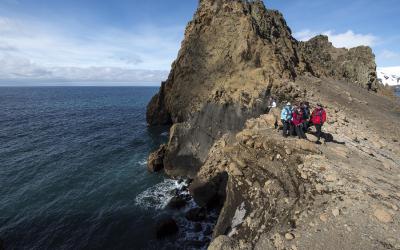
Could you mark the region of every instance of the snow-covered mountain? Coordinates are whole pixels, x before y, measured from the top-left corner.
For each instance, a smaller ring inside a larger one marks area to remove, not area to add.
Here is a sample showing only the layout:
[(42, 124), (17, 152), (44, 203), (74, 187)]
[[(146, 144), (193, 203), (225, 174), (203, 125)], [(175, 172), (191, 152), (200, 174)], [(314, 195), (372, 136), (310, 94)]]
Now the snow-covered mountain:
[(400, 85), (400, 66), (396, 66), (398, 67), (383, 67), (377, 68), (378, 79), (382, 79), (381, 80), (383, 84), (393, 86)]

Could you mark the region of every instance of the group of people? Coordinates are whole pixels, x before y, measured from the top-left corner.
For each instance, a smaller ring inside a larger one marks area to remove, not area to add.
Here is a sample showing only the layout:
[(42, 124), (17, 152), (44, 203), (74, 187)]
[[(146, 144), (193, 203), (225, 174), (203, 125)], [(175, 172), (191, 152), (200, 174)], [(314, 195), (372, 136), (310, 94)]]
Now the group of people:
[(309, 104), (308, 102), (303, 102), (299, 105), (292, 106), (289, 101), (282, 110), (281, 115), (281, 119), (283, 126), (283, 136), (286, 137), (296, 134), (300, 139), (307, 139), (305, 134), (311, 126), (315, 126), (316, 130), (317, 142), (315, 143), (320, 144), (320, 140), (322, 135), (322, 127), (326, 120), (326, 112), (321, 104), (317, 104), (316, 108), (315, 108), (311, 114)]

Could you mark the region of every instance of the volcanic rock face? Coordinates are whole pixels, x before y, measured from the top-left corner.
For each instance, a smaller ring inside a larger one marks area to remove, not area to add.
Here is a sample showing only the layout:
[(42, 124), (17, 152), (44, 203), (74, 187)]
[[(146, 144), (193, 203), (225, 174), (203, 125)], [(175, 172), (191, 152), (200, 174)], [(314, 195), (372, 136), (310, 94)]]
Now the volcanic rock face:
[(348, 50), (344, 48), (339, 49), (332, 46), (327, 37), (320, 35), (306, 42), (299, 43), (299, 49), (304, 59), (309, 66), (310, 73), (317, 77), (330, 77), (339, 80), (343, 80), (355, 83), (364, 88), (375, 90), (378, 90), (378, 84), (376, 70), (375, 58), (370, 47), (363, 46), (352, 48)]
[(296, 68), (299, 63), (298, 53), (296, 49), (297, 43), (291, 36), (291, 32), (280, 13), (266, 9), (260, 0), (250, 3), (243, 1), (219, 1), (202, 0), (193, 20), (186, 29), (185, 37), (177, 59), (174, 63), (168, 79), (162, 86), (159, 93), (154, 97), (148, 106), (147, 119), (150, 125), (166, 124), (171, 123), (175, 124), (171, 131), (171, 136), (164, 163), (167, 173), (174, 176), (194, 176), (204, 162), (210, 148), (215, 140), (228, 131), (237, 131), (242, 128), (247, 119), (268, 111), (266, 99), (272, 95), (276, 96), (280, 99), (294, 98), (299, 95), (288, 82), (296, 78)]
[(276, 79), (295, 79), (298, 60), (296, 50), (296, 41), (291, 37), (291, 33), (281, 14), (275, 11), (266, 10), (261, 2), (248, 3), (244, 1), (218, 1), (202, 0), (193, 20), (188, 25), (178, 57), (173, 64), (171, 72), (168, 79), (161, 89), (159, 95), (154, 98), (149, 105), (148, 121), (151, 125), (163, 123), (167, 123), (169, 118), (166, 113), (170, 114), (173, 123), (185, 122), (195, 112), (200, 111), (204, 103), (211, 101), (218, 104), (239, 103), (244, 106), (251, 106), (261, 93), (271, 92)]
[[(282, 15), (276, 11), (266, 9), (262, 1), (222, 0), (202, 0), (193, 19), (187, 26), (183, 43), (177, 58), (173, 64), (168, 80), (162, 85), (159, 94), (154, 97), (148, 107), (147, 119), (150, 125), (185, 122), (190, 118), (192, 113), (200, 110), (204, 104), (210, 101), (221, 104), (230, 103), (239, 103), (244, 106), (248, 106), (263, 93), (279, 92), (279, 87), (289, 80), (293, 80), (300, 74), (309, 73), (317, 77), (326, 76), (358, 83), (362, 86), (373, 85), (376, 89), (376, 76), (374, 56), (368, 46), (349, 49), (335, 49), (325, 36), (319, 36), (307, 42), (298, 42), (291, 36), (291, 32)], [(242, 100), (242, 93), (248, 94), (248, 99)]]
[[(294, 39), (280, 12), (266, 9), (261, 1), (225, 0), (201, 0), (194, 18), (187, 26), (181, 49), (168, 78), (148, 105), (147, 120), (150, 125), (172, 124), (168, 146), (160, 148), (164, 159), (157, 158), (158, 164), (163, 165), (167, 174), (173, 177), (189, 177), (194, 179), (190, 191), (199, 206), (204, 207), (215, 205), (223, 206), (213, 235), (216, 239), (210, 247), (218, 249), (280, 249), (289, 248), (284, 239), (295, 241), (305, 249), (312, 249), (318, 241), (318, 235), (305, 228), (306, 234), (298, 241), (296, 227), (306, 227), (308, 223), (321, 226), (313, 220), (331, 222), (326, 211), (332, 211), (335, 218), (342, 215), (343, 207), (349, 208), (356, 217), (343, 216), (340, 226), (349, 225), (344, 222), (360, 219), (363, 213), (355, 208), (361, 207), (368, 211), (369, 197), (364, 191), (378, 188), (371, 183), (379, 180), (378, 176), (372, 181), (365, 180), (370, 173), (359, 174), (362, 168), (372, 169), (377, 163), (382, 174), (388, 176), (386, 189), (392, 192), (398, 185), (389, 175), (399, 175), (391, 170), (399, 167), (398, 151), (383, 150), (383, 144), (394, 148), (399, 143), (392, 138), (400, 137), (398, 104), (369, 92), (365, 89), (377, 90), (377, 84), (374, 57), (370, 48), (360, 47), (349, 49), (335, 49), (325, 36), (319, 36), (307, 42), (299, 42)], [(327, 106), (329, 136), (326, 142), (334, 142), (337, 137), (350, 146), (324, 146), (323, 150), (309, 142), (283, 138), (274, 130), (279, 118), (279, 109), (270, 109), (267, 101), (272, 95), (280, 104), (287, 99), (294, 102), (308, 100), (313, 105), (320, 101)], [(379, 224), (362, 219), (353, 239), (363, 243), (359, 245), (342, 241), (342, 249), (377, 249), (374, 241), (361, 238), (360, 234), (368, 235), (369, 225), (376, 226), (375, 234), (388, 233), (379, 230)], [(382, 212), (381, 204), (374, 201), (375, 215), (385, 221), (389, 221), (388, 213)], [(325, 241), (333, 244), (340, 240), (340, 231), (335, 231), (335, 237), (323, 236)], [(333, 188), (340, 178), (352, 184), (342, 188)], [(355, 141), (368, 143), (367, 149), (354, 145)], [(349, 198), (348, 202), (339, 209), (339, 201)], [(333, 166), (340, 166), (343, 172), (335, 171)], [(351, 138), (355, 135), (363, 135), (363, 139)], [(379, 145), (374, 145), (369, 139), (379, 141)], [(386, 202), (393, 204), (395, 200), (387, 198)], [(350, 202), (358, 203), (350, 209)], [(352, 181), (355, 177), (360, 178), (357, 183)], [(376, 128), (373, 132), (369, 133), (370, 128)]]
[[(199, 204), (206, 204), (212, 200), (210, 194), (223, 195), (224, 204), (213, 234), (214, 239), (208, 249), (387, 249), (400, 247), (400, 241), (396, 235), (400, 227), (399, 210), (400, 147), (397, 138), (400, 134), (400, 112), (389, 109), (390, 105), (400, 107), (400, 103), (370, 93), (356, 86), (336, 81), (308, 78), (297, 81), (298, 86), (307, 90), (307, 98), (313, 106), (321, 99), (330, 118), (325, 126), (324, 146), (318, 146), (312, 142), (316, 140), (313, 132), (307, 134), (309, 141), (292, 138), (285, 139), (275, 130), (272, 113), (248, 120), (243, 130), (235, 134), (226, 134), (211, 147), (207, 160), (198, 173), (191, 190)], [(225, 186), (225, 193), (219, 192), (218, 176), (226, 172), (228, 176)], [(321, 94), (315, 94), (313, 89), (317, 87), (321, 90)], [(197, 189), (208, 189), (210, 191), (197, 193)]]
[(149, 172), (157, 172), (163, 169), (164, 167), (163, 161), (165, 156), (165, 152), (166, 146), (164, 143), (163, 145), (161, 145), (159, 149), (149, 155), (147, 163), (147, 168)]
[(184, 41), (167, 80), (161, 87), (159, 92), (149, 103), (147, 111), (147, 120), (150, 125), (175, 124), (171, 131), (171, 136), (164, 163), (167, 173), (173, 176), (194, 176), (206, 159), (209, 149), (215, 141), (227, 132), (239, 131), (247, 119), (268, 112), (267, 98), (274, 95), (279, 101), (290, 100), (305, 95), (289, 83), (301, 75), (309, 74), (319, 77), (330, 77), (354, 82), (364, 87), (376, 88), (374, 56), (369, 48), (361, 47), (348, 50), (334, 48), (325, 37), (321, 36), (304, 43), (298, 42), (291, 36), (291, 32), (282, 15), (276, 11), (266, 9), (262, 1), (220, 0), (201, 0), (193, 20), (187, 25)]

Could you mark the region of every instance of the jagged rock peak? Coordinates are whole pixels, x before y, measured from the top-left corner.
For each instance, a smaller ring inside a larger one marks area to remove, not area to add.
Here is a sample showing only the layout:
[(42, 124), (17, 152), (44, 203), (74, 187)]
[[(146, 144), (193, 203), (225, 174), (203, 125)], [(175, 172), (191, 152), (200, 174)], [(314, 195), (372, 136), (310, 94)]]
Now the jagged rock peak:
[[(268, 92), (274, 92), (273, 86), (282, 81), (294, 80), (296, 76), (296, 68), (299, 62), (296, 48), (297, 44), (296, 40), (292, 38), (291, 33), (283, 17), (279, 12), (266, 9), (262, 1), (216, 0), (202, 0), (193, 19), (188, 25), (185, 32), (185, 37), (177, 58), (173, 64), (169, 77), (159, 94), (150, 102), (149, 111), (155, 111), (160, 110), (160, 115), (148, 115), (148, 124), (164, 124), (169, 120), (173, 123), (185, 121), (193, 114), (200, 110), (203, 104), (210, 102), (222, 104), (231, 103), (237, 103), (243, 106), (249, 106), (251, 102)], [(240, 100), (243, 94), (249, 96), (249, 100), (244, 103)], [(157, 116), (163, 118), (158, 120)]]
[(361, 87), (373, 90), (377, 90), (379, 87), (377, 79), (375, 57), (370, 47), (366, 46), (361, 46), (349, 49), (343, 48), (335, 48), (329, 40), (327, 36), (319, 35), (306, 42), (300, 42), (298, 48), (299, 48), (299, 52), (309, 67), (308, 71), (317, 77), (330, 77), (339, 80), (349, 81), (359, 85)]
[[(267, 9), (261, 0), (254, 1), (232, 0), (201, 0), (193, 19), (186, 28), (184, 41), (167, 80), (162, 86), (158, 95), (152, 99), (148, 107), (147, 120), (150, 125), (176, 123), (186, 121), (194, 114), (199, 111), (205, 103), (231, 104), (236, 103), (250, 110), (255, 100), (273, 94), (281, 97), (287, 82), (295, 80), (299, 75), (308, 74), (318, 77), (329, 77), (356, 83), (364, 88), (377, 89), (376, 66), (374, 56), (371, 50), (365, 47), (360, 47), (348, 50), (333, 47), (326, 36), (318, 36), (307, 42), (299, 42), (292, 37), (291, 31), (281, 13), (277, 11)], [(249, 96), (243, 103), (243, 95)]]

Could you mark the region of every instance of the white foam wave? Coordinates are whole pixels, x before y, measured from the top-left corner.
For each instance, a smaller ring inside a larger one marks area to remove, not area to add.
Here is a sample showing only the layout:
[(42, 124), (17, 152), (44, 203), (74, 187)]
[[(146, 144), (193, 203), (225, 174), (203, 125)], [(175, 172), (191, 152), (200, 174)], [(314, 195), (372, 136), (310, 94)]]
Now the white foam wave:
[(147, 161), (148, 160), (145, 159), (141, 160), (138, 162), (140, 166), (146, 166), (147, 165)]
[(168, 203), (175, 195), (174, 190), (182, 188), (186, 184), (183, 182), (179, 183), (178, 181), (169, 179), (167, 179), (162, 182), (154, 186), (149, 188), (138, 195), (135, 200), (136, 205), (140, 206), (146, 209), (162, 209), (166, 207)]

